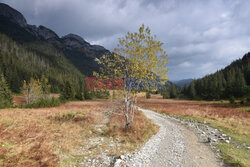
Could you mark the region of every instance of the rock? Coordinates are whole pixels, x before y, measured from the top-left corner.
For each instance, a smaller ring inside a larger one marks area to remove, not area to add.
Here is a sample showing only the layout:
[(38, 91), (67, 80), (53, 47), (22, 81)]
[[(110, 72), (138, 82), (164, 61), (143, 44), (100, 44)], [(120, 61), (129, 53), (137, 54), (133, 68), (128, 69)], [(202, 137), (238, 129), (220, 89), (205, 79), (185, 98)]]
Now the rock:
[(211, 142), (211, 138), (209, 136), (207, 139), (207, 143), (210, 143)]
[(217, 143), (219, 141), (215, 138), (213, 139), (212, 140), (212, 141)]
[(122, 160), (126, 158), (124, 157), (126, 156), (122, 155), (120, 157)]
[(64, 44), (69, 47), (79, 48), (88, 47), (89, 49), (90, 45), (88, 42), (87, 42), (81, 37), (77, 35), (73, 34), (69, 34), (67, 35), (62, 37), (61, 39), (62, 39)]
[(247, 147), (248, 150), (250, 150), (250, 147)]
[(12, 22), (17, 24), (21, 26), (21, 27), (25, 27), (27, 26), (27, 22), (23, 15), (21, 13), (7, 5), (2, 3), (0, 3), (0, 15), (4, 16), (10, 19)]
[(59, 38), (56, 33), (49, 29), (43, 26), (39, 26), (37, 29), (37, 31), (38, 35), (43, 37), (43, 38), (47, 40), (50, 39), (54, 39), (52, 38), (56, 39), (60, 39)]
[(225, 142), (229, 144), (231, 142), (229, 140), (225, 140)]
[(121, 159), (117, 159), (114, 166), (118, 166), (116, 167), (120, 166), (120, 165), (122, 161)]

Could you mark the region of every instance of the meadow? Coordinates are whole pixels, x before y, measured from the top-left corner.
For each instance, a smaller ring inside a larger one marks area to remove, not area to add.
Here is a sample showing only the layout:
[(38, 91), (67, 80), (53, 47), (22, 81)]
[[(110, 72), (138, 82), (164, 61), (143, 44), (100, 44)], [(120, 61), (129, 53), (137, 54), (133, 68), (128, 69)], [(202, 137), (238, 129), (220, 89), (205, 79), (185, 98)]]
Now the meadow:
[[(6, 167), (19, 166), (33, 167), (40, 166), (73, 166), (83, 162), (87, 159), (92, 159), (97, 157), (104, 153), (108, 156), (117, 157), (124, 153), (135, 150), (152, 135), (157, 132), (158, 127), (145, 117), (141, 112), (137, 111), (134, 124), (130, 130), (124, 131), (124, 121), (122, 116), (118, 115), (111, 115), (108, 119), (106, 113), (112, 105), (109, 100), (93, 100), (89, 101), (83, 101), (69, 102), (58, 107), (31, 109), (11, 108), (13, 109), (0, 109), (0, 166), (8, 166)], [(16, 103), (21, 103), (23, 97), (14, 98)], [(92, 141), (98, 141), (96, 144)]]

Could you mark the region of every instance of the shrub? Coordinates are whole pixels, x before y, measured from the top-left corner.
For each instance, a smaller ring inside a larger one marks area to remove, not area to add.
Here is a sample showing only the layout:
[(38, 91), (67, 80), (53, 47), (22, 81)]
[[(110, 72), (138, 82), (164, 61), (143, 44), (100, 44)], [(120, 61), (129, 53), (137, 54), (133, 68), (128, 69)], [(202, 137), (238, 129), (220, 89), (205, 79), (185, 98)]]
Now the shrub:
[(87, 100), (91, 100), (95, 98), (95, 95), (93, 90), (86, 90), (84, 94), (84, 98)]
[(229, 100), (231, 104), (235, 104), (235, 99), (233, 95), (232, 98), (231, 96)]
[(39, 100), (35, 102), (20, 106), (22, 107), (20, 108), (39, 108), (48, 107), (52, 107), (59, 106), (61, 103), (60, 99), (52, 97), (51, 99), (49, 98), (44, 98)]
[(79, 92), (77, 94), (76, 92), (75, 98), (78, 100), (82, 100), (80, 101), (85, 100), (85, 97), (84, 92)]
[(149, 99), (151, 98), (151, 96), (150, 92), (147, 91), (146, 94), (146, 98)]
[(244, 100), (243, 98), (240, 102), (240, 104), (245, 104)]
[(246, 101), (249, 105), (250, 103), (250, 97), (248, 97)]
[(96, 98), (103, 99), (108, 99), (110, 95), (109, 92), (110, 91), (104, 90), (87, 90), (84, 94), (85, 99), (87, 100), (91, 100)]
[(95, 93), (95, 97), (101, 99), (108, 99), (110, 95), (109, 92), (110, 91), (104, 90), (96, 90)]

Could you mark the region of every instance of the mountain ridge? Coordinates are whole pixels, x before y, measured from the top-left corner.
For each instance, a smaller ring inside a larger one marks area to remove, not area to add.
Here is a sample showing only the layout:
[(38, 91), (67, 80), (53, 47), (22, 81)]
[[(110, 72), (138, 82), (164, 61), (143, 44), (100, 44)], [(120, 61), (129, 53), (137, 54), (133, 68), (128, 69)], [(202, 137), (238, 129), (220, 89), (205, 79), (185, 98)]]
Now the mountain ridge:
[(92, 71), (98, 71), (99, 65), (95, 62), (95, 58), (100, 57), (104, 54), (110, 53), (110, 51), (99, 45), (92, 45), (86, 41), (78, 35), (70, 33), (60, 38), (54, 31), (46, 27), (41, 25), (37, 27), (36, 25), (29, 25), (26, 20), (24, 16), (18, 11), (3, 3), (0, 3), (0, 32), (5, 34), (12, 38), (15, 41), (19, 42), (20, 44), (24, 44), (36, 41), (41, 41), (50, 43), (54, 47), (59, 50), (63, 52), (66, 58), (83, 74), (87, 76), (92, 76)]

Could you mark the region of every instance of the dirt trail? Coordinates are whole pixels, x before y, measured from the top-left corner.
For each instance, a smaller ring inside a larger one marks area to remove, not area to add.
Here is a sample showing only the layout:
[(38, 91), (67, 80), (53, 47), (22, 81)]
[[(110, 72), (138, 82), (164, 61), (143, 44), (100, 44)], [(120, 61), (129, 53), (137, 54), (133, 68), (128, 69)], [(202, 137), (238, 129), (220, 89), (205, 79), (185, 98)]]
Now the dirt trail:
[(190, 130), (176, 122), (161, 114), (154, 112), (150, 110), (140, 109), (149, 118), (156, 124), (160, 126), (159, 132), (155, 135), (146, 143), (141, 147), (140, 151), (132, 155), (130, 159), (126, 163), (127, 166), (139, 166), (162, 167), (166, 166), (168, 167), (172, 166), (174, 167), (178, 166), (193, 167), (215, 167), (220, 166), (220, 164), (214, 153), (210, 148), (200, 141), (196, 135)]

